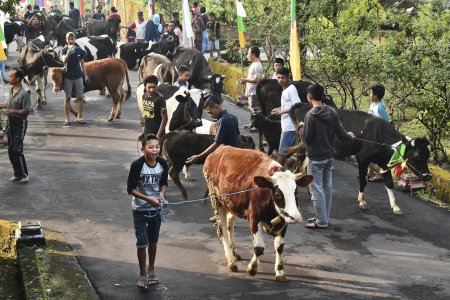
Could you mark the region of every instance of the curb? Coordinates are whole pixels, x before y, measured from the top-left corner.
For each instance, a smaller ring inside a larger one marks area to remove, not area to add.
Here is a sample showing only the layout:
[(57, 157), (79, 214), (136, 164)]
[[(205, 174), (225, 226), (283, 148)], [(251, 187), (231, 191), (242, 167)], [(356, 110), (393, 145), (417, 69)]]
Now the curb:
[(445, 203), (450, 204), (450, 173), (436, 166), (429, 164), (429, 168), (432, 175), (432, 180), (428, 182), (423, 182), (427, 187), (427, 191), (435, 189), (435, 191), (431, 191), (436, 194), (436, 198)]
[(46, 299), (46, 295), (44, 291), (44, 288), (42, 280), (42, 276), (39, 270), (36, 254), (36, 249), (28, 248), (19, 248), (18, 251), (18, 255), (20, 266), (22, 273), (22, 277), (24, 285), (25, 294), (27, 299)]

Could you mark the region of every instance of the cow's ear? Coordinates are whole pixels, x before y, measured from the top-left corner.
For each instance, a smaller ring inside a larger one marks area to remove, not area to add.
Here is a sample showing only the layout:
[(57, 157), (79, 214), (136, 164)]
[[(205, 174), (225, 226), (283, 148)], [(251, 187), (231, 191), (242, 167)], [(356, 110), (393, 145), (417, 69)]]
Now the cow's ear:
[(305, 175), (297, 174), (296, 177), (295, 181), (297, 186), (302, 187), (306, 187), (314, 180), (314, 176), (312, 175)]
[(211, 80), (209, 79), (204, 78), (200, 78), (199, 81), (202, 83), (211, 83)]
[(189, 98), (182, 95), (177, 95), (176, 97), (175, 95), (175, 99), (179, 102), (182, 103), (186, 103), (188, 99)]
[(255, 184), (260, 188), (266, 188), (273, 189), (274, 186), (273, 185), (272, 180), (270, 176), (265, 177), (261, 176), (255, 176), (254, 179)]

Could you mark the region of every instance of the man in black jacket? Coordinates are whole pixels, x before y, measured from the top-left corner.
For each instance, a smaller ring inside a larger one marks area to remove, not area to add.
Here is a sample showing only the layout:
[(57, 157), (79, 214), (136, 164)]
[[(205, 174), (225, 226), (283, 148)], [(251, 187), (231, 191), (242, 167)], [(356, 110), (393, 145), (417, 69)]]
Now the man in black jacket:
[(307, 92), (307, 98), (309, 102), (313, 107), (306, 115), (303, 122), (299, 124), (299, 130), (302, 137), (306, 144), (306, 154), (309, 160), (307, 168), (309, 174), (314, 175), (314, 181), (310, 184), (310, 188), (312, 195), (312, 199), (316, 213), (316, 217), (309, 219), (306, 228), (313, 229), (323, 229), (328, 227), (328, 221), (331, 208), (332, 198), (332, 171), (334, 150), (334, 141), (335, 135), (343, 142), (355, 137), (353, 133), (345, 130), (340, 122), (336, 111), (332, 108), (322, 104), (321, 100), (324, 93), (323, 89), (320, 85), (314, 84), (308, 87)]

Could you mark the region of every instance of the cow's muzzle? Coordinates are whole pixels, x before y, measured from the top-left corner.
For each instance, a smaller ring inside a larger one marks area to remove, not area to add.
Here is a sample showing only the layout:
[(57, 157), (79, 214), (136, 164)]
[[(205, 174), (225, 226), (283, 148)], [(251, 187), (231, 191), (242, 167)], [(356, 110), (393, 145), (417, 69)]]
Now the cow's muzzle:
[(432, 174), (428, 173), (425, 173), (421, 174), (418, 176), (420, 181), (431, 181), (432, 179)]
[(202, 125), (202, 120), (200, 119), (196, 119), (198, 120), (194, 120), (191, 122), (193, 127), (201, 127)]

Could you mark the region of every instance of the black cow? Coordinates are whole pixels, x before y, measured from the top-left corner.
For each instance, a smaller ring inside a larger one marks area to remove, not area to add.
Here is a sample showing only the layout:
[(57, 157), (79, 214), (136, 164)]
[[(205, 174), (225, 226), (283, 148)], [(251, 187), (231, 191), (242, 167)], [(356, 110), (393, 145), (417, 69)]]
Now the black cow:
[[(256, 89), (256, 94), (259, 107), (263, 115), (269, 117), (272, 110), (281, 106), (281, 95), (283, 90), (281, 86), (276, 79), (263, 79), (258, 82)], [(308, 103), (307, 98), (307, 89), (312, 83), (305, 81), (293, 81), (292, 83), (296, 88), (301, 102), (305, 102)], [(328, 98), (324, 95), (322, 100), (324, 104), (326, 104), (331, 107), (336, 108), (336, 106), (333, 101), (334, 100)], [(260, 129), (259, 134), (259, 150), (265, 153), (263, 145), (262, 132)]]
[(17, 43), (17, 48), (19, 52), (20, 53), (25, 45), (28, 37), (28, 34), (25, 22), (21, 20), (6, 19), (4, 23), (4, 29), (5, 41), (8, 47), (9, 47), (10, 42), (11, 43), (15, 40)]
[[(170, 132), (162, 136), (160, 142), (161, 148), (161, 155), (167, 160), (169, 167), (169, 175), (179, 189), (185, 199), (187, 198), (187, 193), (180, 181), (179, 174), (183, 168), (188, 158), (204, 151), (214, 143), (215, 135), (200, 134), (189, 132)], [(254, 149), (255, 145), (252, 138), (253, 137), (240, 135), (238, 141), (238, 148)], [(204, 164), (205, 159), (202, 159), (195, 164)]]
[(164, 42), (154, 42), (156, 43), (148, 42), (126, 43), (121, 42), (117, 44), (115, 52), (115, 58), (119, 58), (126, 61), (129, 70), (133, 71), (137, 71), (140, 65), (143, 58), (150, 53), (154, 53), (163, 55), (172, 60), (172, 54), (173, 50), (169, 44)]
[(88, 62), (100, 59), (103, 59), (111, 57), (114, 49), (114, 45), (112, 40), (106, 35), (98, 37), (85, 37), (77, 39), (75, 44), (83, 50), (85, 54), (85, 62)]
[[(33, 81), (37, 80), (36, 88), (36, 92), (38, 96), (36, 104), (36, 108), (41, 108), (42, 104), (46, 104), (46, 94), (45, 94), (47, 83), (48, 67), (63, 67), (64, 65), (53, 48), (50, 47), (50, 42), (41, 35), (36, 39), (29, 41), (19, 56), (19, 67), (24, 71), (26, 84), (28, 93), (31, 94), (30, 86)], [(43, 89), (43, 97), (41, 92)], [(31, 111), (33, 107), (31, 103)]]
[(91, 20), (88, 25), (88, 36), (100, 36), (106, 34), (116, 42), (117, 40), (117, 32), (119, 28), (121, 21), (119, 18), (114, 18), (113, 18), (106, 20)]
[(262, 131), (265, 138), (266, 138), (268, 146), (268, 155), (272, 155), (274, 150), (278, 151), (279, 149), (280, 141), (282, 132), (281, 125), (281, 120), (276, 120), (274, 121), (270, 120), (260, 112), (252, 113), (251, 118), (251, 123), (249, 129), (254, 127)]
[(58, 46), (64, 46), (66, 43), (65, 38), (66, 40), (66, 34), (69, 32), (73, 32), (76, 34), (77, 38), (80, 38), (86, 36), (86, 29), (85, 27), (81, 28), (78, 28), (78, 24), (71, 18), (64, 16), (62, 20), (58, 23), (56, 31), (56, 35)]
[(62, 17), (55, 17), (55, 14), (51, 13), (47, 18), (46, 16), (46, 23), (42, 33), (45, 38), (50, 41), (57, 40), (57, 26), (60, 20), (62, 20)]
[(223, 89), (223, 81), (226, 77), (226, 75), (214, 74), (209, 66), (209, 65), (203, 54), (195, 48), (184, 45), (178, 46), (173, 54), (173, 62), (178, 69), (182, 65), (186, 65), (190, 70), (189, 85), (203, 90), (208, 88), (212, 94), (220, 99)]
[[(430, 152), (427, 146), (431, 143), (425, 138), (416, 138), (409, 141), (406, 137), (397, 131), (387, 122), (383, 119), (361, 111), (355, 111), (336, 109), (340, 120), (343, 126), (346, 130), (354, 133), (357, 139), (352, 139), (346, 142), (335, 139), (335, 159), (352, 161), (358, 164), (360, 188), (358, 199), (359, 205), (361, 209), (367, 209), (369, 208), (365, 200), (364, 193), (364, 189), (367, 183), (367, 175), (368, 167), (378, 173), (382, 173), (384, 181), (388, 194), (391, 207), (395, 214), (399, 215), (403, 214), (395, 201), (394, 192), (394, 185), (391, 173), (387, 165), (394, 153), (393, 149), (387, 145), (395, 145), (402, 142), (406, 147), (406, 151), (404, 157), (409, 168), (423, 181), (430, 181), (432, 177), (429, 171), (427, 161), (430, 156)], [(290, 116), (296, 127), (303, 121), (306, 113), (313, 107), (306, 103), (297, 103), (290, 109)]]

